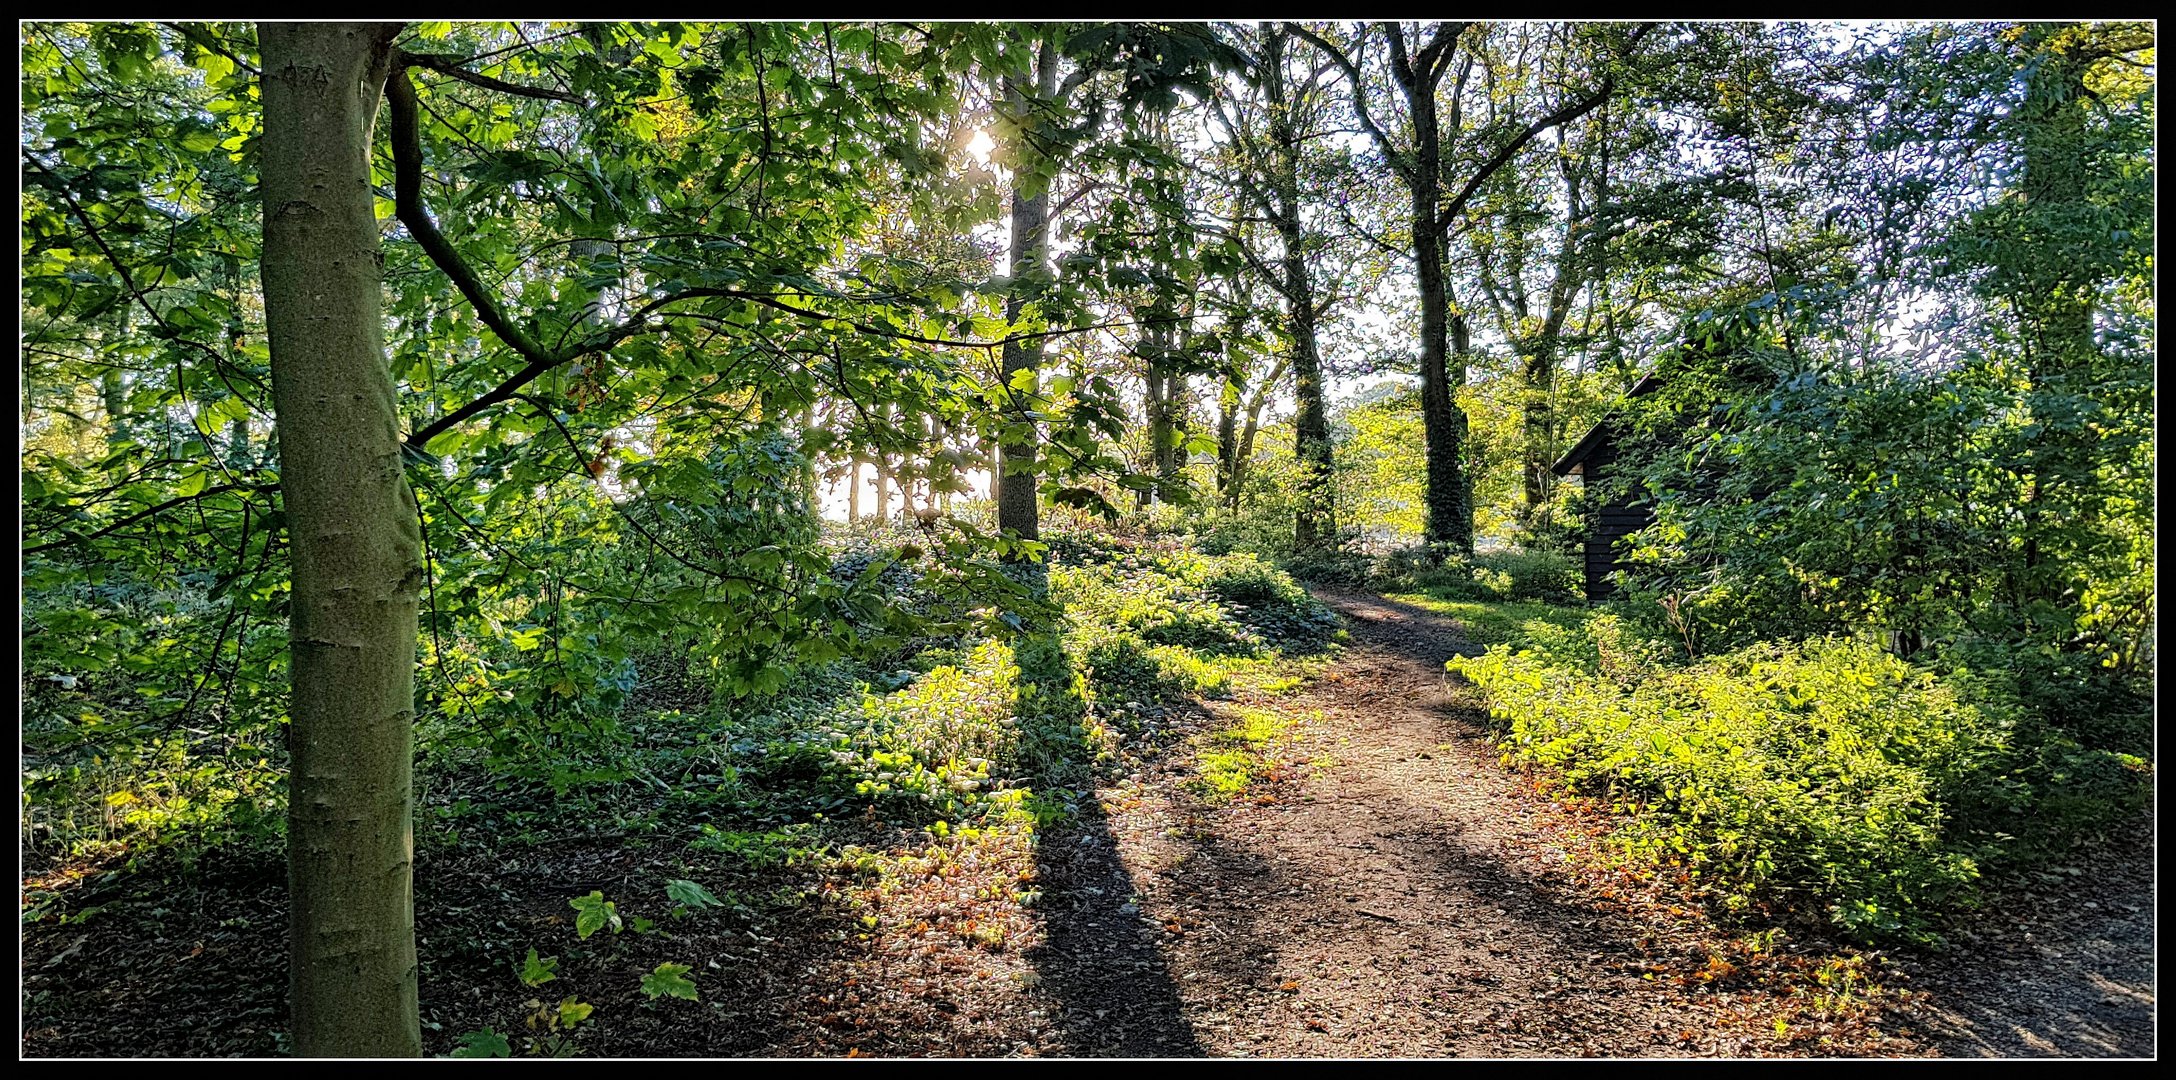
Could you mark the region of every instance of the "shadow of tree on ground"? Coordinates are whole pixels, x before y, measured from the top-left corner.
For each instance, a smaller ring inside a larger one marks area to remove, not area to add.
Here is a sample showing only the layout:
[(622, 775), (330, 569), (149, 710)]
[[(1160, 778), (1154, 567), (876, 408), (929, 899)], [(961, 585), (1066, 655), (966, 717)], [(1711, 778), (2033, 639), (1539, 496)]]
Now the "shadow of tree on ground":
[(1024, 635), (1017, 646), (1024, 711), (1039, 728), (1051, 752), (1044, 771), (1049, 780), (1064, 787), (1046, 790), (1046, 799), (1066, 790), (1067, 819), (1041, 836), (1036, 851), (1037, 875), (1048, 901), (1042, 912), (1046, 939), (1028, 955), (1058, 1013), (1051, 1018), (1062, 1053), (1075, 1056), (1194, 1056), (1202, 1052), (1166, 959), (1138, 903), (1132, 875), (1120, 855), (1120, 844), (1095, 796), (1094, 760), (1100, 748), (1077, 669), (1054, 631)]

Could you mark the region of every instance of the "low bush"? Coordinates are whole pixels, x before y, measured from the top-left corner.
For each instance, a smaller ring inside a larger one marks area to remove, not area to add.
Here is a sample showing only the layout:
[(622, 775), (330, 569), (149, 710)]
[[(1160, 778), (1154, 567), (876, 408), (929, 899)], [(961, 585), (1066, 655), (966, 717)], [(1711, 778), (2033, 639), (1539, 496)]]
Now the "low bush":
[(1927, 915), (1943, 906), (1969, 903), (1984, 862), (2013, 855), (2024, 823), (2059, 812), (2072, 827), (2103, 820), (2136, 800), (2143, 762), (2051, 737), (2016, 702), (1979, 679), (1937, 677), (1864, 642), (1841, 639), (1758, 645), (1682, 667), (1667, 666), (1654, 642), (1631, 638), (1604, 616), (1585, 635), (1566, 632), (1537, 651), (1494, 646), (1483, 656), (1449, 661), (1488, 696), (1506, 760), (1555, 770), (1572, 789), (1606, 798), (1628, 815), (1617, 834), (1629, 854), (1688, 865), (1735, 910), (1759, 899), (1818, 902), (1837, 926), (1863, 937), (1924, 936)]
[(1581, 598), (1584, 584), (1582, 567), (1570, 556), (1559, 550), (1537, 547), (1522, 549), (1508, 549), (1479, 556), (1476, 560), (1478, 570), (1500, 574), (1508, 582), (1499, 596), (1504, 599), (1576, 604)]
[(1425, 546), (1415, 546), (1394, 551), (1376, 560), (1369, 572), (1370, 583), (1389, 590), (1418, 590), (1455, 600), (1499, 601), (1504, 600), (1576, 604), (1583, 597), (1583, 573), (1577, 561), (1560, 551), (1546, 548), (1504, 549), (1480, 554), (1470, 559), (1457, 554), (1432, 554)]
[(1309, 657), (1324, 654), (1335, 632), (1335, 617), (1283, 572), (1249, 555), (1207, 556), (1181, 547), (1138, 547), (1062, 532), (1051, 537), (1050, 599), (1065, 615), (1053, 629), (964, 646), (928, 670), (877, 674), (870, 685), (789, 726), (794, 735), (767, 743), (761, 762), (805, 762), (811, 752), (822, 755), (821, 777), (798, 777), (830, 794), (829, 803), (878, 803), (892, 821), (966, 821), (1012, 805), (1002, 794), (1017, 787), (1038, 790), (1078, 786), (1116, 752), (1120, 737), (1186, 694), (1223, 695), (1238, 685), (1269, 686), (1304, 668)]
[(1363, 586), (1369, 581), (1371, 574), (1371, 559), (1343, 548), (1288, 556), (1280, 563), (1292, 576), (1309, 582), (1326, 585)]
[(1184, 549), (1139, 552), (1092, 563), (1058, 564), (1050, 574), (1051, 598), (1067, 611), (1066, 648), (1090, 668), (1092, 693), (1104, 702), (1143, 702), (1185, 693), (1223, 693), (1234, 677), (1259, 681), (1277, 668), (1282, 657), (1322, 653), (1336, 631), (1336, 618), (1284, 572), (1249, 554), (1211, 556)]

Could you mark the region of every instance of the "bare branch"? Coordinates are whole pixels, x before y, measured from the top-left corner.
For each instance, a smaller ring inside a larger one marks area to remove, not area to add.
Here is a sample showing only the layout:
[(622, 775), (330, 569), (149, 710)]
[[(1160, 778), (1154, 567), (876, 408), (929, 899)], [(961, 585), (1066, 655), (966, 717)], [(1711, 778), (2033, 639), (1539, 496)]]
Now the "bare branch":
[(1300, 24), (1287, 22), (1288, 31), (1311, 43), (1342, 69), (1351, 85), (1356, 117), (1375, 142), (1393, 168), (1404, 175), (1411, 175), (1411, 163), (1371, 115), (1366, 102), (1365, 83), (1356, 61), (1335, 45)]

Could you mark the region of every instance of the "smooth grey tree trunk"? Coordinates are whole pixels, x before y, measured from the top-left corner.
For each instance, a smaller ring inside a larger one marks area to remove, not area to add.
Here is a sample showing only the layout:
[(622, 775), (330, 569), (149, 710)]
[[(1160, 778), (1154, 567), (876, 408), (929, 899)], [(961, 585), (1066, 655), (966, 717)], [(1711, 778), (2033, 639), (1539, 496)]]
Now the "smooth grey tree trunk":
[(419, 1056), (418, 987), (411, 896), (411, 782), (418, 590), (423, 580), (419, 531), (403, 473), (395, 386), (382, 341), (381, 258), (370, 180), (372, 133), (395, 31), (394, 23), (261, 23), (263, 127), (259, 170), (264, 221), (262, 276), (277, 423), (280, 478), (292, 552), (289, 843), (293, 1047), (300, 1057)]
[(861, 518), (861, 483), (863, 458), (857, 454), (849, 458), (849, 469), (847, 477), (848, 516), (849, 522), (858, 522)]

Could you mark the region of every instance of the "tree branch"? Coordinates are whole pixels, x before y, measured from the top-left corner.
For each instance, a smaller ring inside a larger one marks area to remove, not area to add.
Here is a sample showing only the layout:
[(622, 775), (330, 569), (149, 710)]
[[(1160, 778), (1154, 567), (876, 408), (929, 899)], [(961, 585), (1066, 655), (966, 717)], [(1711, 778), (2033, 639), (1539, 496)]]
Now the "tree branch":
[(589, 104), (579, 96), (560, 90), (520, 85), (469, 71), (460, 66), (463, 61), (450, 57), (404, 51), (399, 54), (398, 64), (422, 67), (480, 87), (517, 96), (559, 101), (585, 107)]
[(386, 96), (389, 108), (392, 150), (395, 162), (395, 214), (432, 261), (467, 299), (485, 325), (510, 347), (533, 363), (549, 366), (562, 361), (505, 316), (484, 284), (437, 228), (421, 203), (422, 153), (418, 110), (413, 83), (406, 72), (405, 54), (388, 79)]
[[(1439, 232), (1448, 227), (1482, 185), (1513, 158), (1521, 149), (1544, 131), (1578, 118), (1602, 104), (1615, 90), (1615, 78), (1605, 77), (1595, 91), (1586, 97), (1570, 103), (1535, 121), (1504, 145), (1470, 177), (1455, 196), (1447, 202), (1435, 225)], [(1644, 24), (1634, 35), (1634, 40), (1647, 29)]]
[(117, 520), (89, 533), (67, 533), (60, 539), (21, 548), (24, 555), (86, 542), (111, 533), (134, 523), (178, 506), (232, 491), (272, 491), (277, 485), (252, 485), (229, 483), (210, 487), (196, 494), (172, 498)]
[(1374, 120), (1366, 104), (1365, 84), (1356, 62), (1341, 49), (1298, 23), (1287, 22), (1285, 26), (1289, 32), (1311, 43), (1342, 69), (1351, 84), (1355, 114), (1363, 127), (1375, 142), (1392, 168), (1404, 175), (1410, 175), (1411, 170), (1405, 157), (1384, 131)]
[[(1510, 142), (1501, 147), (1467, 182), (1443, 209), (1443, 216), (1436, 217), (1436, 231), (1444, 231), (1467, 207), (1467, 201), (1518, 152), (1542, 133), (1559, 124), (1568, 124), (1594, 110), (1617, 91), (1617, 76), (1608, 73), (1594, 92), (1530, 124)], [(1647, 30), (1654, 30), (1653, 22), (1642, 22), (1625, 41), (1625, 49), (1618, 59), (1630, 59), (1641, 38), (1647, 36)]]
[(193, 24), (178, 22), (165, 22), (161, 24), (175, 31), (187, 40), (206, 50), (224, 57), (252, 75), (261, 75), (260, 70), (224, 45), (201, 24)]

